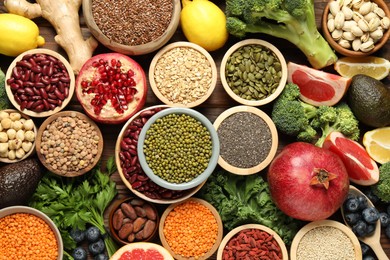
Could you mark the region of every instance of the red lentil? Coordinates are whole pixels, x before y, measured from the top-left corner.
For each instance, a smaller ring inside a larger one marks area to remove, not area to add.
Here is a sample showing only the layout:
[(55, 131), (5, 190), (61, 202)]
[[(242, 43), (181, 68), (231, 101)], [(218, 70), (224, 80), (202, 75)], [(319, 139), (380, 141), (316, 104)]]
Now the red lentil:
[(174, 253), (186, 257), (199, 257), (210, 251), (216, 241), (218, 233), (218, 225), (215, 217), (207, 207), (196, 201), (187, 201), (178, 205), (167, 215), (164, 225), (163, 231), (167, 242)]
[(226, 245), (223, 252), (222, 256), (222, 260), (229, 260), (252, 259), (282, 259), (282, 253), (281, 249), (279, 245), (272, 235), (264, 231), (257, 229), (244, 229), (230, 239)]
[(46, 260), (57, 259), (58, 255), (58, 247), (54, 233), (46, 222), (40, 218), (32, 214), (24, 213), (16, 213), (0, 219), (0, 259), (15, 260)]

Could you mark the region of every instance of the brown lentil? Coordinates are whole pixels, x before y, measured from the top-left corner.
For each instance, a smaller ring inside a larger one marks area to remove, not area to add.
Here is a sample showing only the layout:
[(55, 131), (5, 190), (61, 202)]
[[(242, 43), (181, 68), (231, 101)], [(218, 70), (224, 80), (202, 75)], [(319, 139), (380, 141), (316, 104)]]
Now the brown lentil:
[(251, 44), (239, 48), (228, 58), (225, 71), (226, 79), (227, 83), (234, 93), (244, 99), (251, 100), (260, 100), (265, 98), (272, 94), (279, 84), (282, 75), (281, 64), (275, 53), (266, 47), (263, 47), (259, 45)]
[(95, 127), (85, 120), (74, 114), (67, 116), (60, 116), (47, 125), (45, 130), (42, 133), (40, 153), (45, 157), (45, 162), (57, 171), (63, 174), (70, 172), (76, 172), (87, 167), (94, 162), (95, 157), (98, 153), (98, 144), (100, 138)]
[(233, 114), (223, 120), (217, 130), (220, 143), (220, 156), (228, 163), (233, 166), (240, 168), (250, 168), (255, 166), (265, 160), (271, 148), (272, 142), (271, 132), (268, 126), (262, 118), (250, 112), (240, 112)]
[(163, 54), (158, 60), (155, 67), (154, 78), (157, 88), (162, 95), (172, 102), (185, 105), (196, 101), (204, 96), (208, 91), (211, 86), (212, 80), (212, 68), (210, 63), (204, 55), (195, 49), (188, 47), (176, 47)]
[(207, 253), (213, 246), (217, 240), (218, 230), (218, 225), (215, 217), (207, 207), (196, 201), (186, 201), (176, 206), (167, 216), (164, 223), (163, 232), (166, 240), (174, 253), (186, 257), (198, 257)]
[(348, 260), (346, 259), (355, 260), (355, 254), (354, 247), (349, 237), (342, 231), (337, 228), (329, 226), (322, 226), (313, 229), (309, 231), (304, 235), (299, 243), (297, 250), (297, 260), (310, 260), (314, 259), (319, 260), (326, 260), (330, 259), (335, 260)]
[(98, 0), (92, 0), (92, 14), (96, 24), (105, 36), (114, 42), (126, 45), (134, 46), (148, 43), (159, 38), (166, 30), (172, 18), (173, 8), (173, 0), (145, 0), (141, 1), (137, 0), (118, 0), (114, 1)]
[(16, 213), (0, 218), (0, 259), (15, 260), (44, 260), (57, 259), (58, 255), (58, 245), (54, 233), (48, 224), (40, 218), (32, 214), (24, 213)]

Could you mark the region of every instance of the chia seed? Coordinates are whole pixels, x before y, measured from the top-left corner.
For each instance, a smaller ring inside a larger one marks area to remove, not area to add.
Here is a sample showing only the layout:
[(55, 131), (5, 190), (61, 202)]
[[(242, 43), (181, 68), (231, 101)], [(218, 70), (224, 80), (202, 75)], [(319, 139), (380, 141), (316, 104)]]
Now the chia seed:
[(104, 35), (113, 41), (121, 44), (133, 46), (147, 43), (157, 39), (165, 32), (172, 18), (173, 8), (173, 0), (108, 0), (92, 0), (92, 14), (97, 25)]
[(235, 167), (242, 168), (250, 168), (259, 164), (265, 160), (270, 151), (272, 143), (271, 131), (265, 121), (260, 117), (250, 112), (240, 112), (233, 114), (222, 121), (217, 131), (220, 142), (220, 155), (226, 162)]

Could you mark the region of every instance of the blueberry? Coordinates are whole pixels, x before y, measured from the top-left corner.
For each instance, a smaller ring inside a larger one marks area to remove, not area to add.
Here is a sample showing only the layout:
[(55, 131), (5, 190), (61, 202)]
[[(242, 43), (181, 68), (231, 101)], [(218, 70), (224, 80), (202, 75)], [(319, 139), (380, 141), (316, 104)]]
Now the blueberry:
[(347, 223), (347, 224), (351, 226), (357, 223), (361, 218), (361, 214), (352, 212), (348, 212), (350, 213), (346, 213), (344, 216)]
[(388, 225), (385, 230), (385, 233), (388, 239), (389, 238), (390, 240), (390, 225)]
[(349, 212), (357, 212), (359, 209), (359, 202), (357, 198), (355, 196), (354, 198), (350, 198), (345, 201), (344, 205), (345, 209)]
[(376, 260), (376, 258), (370, 255), (367, 255), (363, 257), (363, 260)]
[(105, 245), (103, 239), (99, 239), (99, 240), (90, 244), (89, 244), (88, 248), (90, 253), (93, 255), (97, 255), (103, 253), (105, 249)]
[(360, 241), (361, 251), (362, 249), (362, 254), (365, 255), (370, 251), (370, 247), (366, 244)]
[(366, 236), (368, 235), (371, 235), (375, 230), (376, 226), (375, 224), (369, 224), (367, 225)]
[(85, 231), (82, 231), (76, 228), (77, 229), (72, 229), (69, 234), (76, 243), (80, 243), (80, 242), (84, 241), (85, 237)]
[(381, 212), (380, 214), (379, 212), (379, 217), (381, 225), (381, 227), (385, 228), (386, 227), (390, 224), (390, 218), (389, 214), (385, 212)]
[(367, 229), (367, 223), (365, 221), (361, 220), (359, 220), (354, 226), (353, 224), (352, 230), (356, 235), (356, 236), (360, 237), (364, 237), (366, 235)]
[(81, 247), (76, 247), (78, 248), (75, 248), (72, 254), (72, 255), (74, 259), (75, 260), (86, 260), (87, 258), (87, 253), (85, 249)]
[(358, 195), (357, 198), (359, 202), (359, 209), (362, 210), (366, 208), (367, 206), (368, 208), (368, 201), (366, 196), (362, 195)]
[(103, 253), (99, 254), (94, 257), (94, 260), (109, 260), (108, 256), (107, 256)]
[(369, 224), (375, 224), (376, 222), (379, 218), (379, 214), (378, 210), (374, 207), (366, 207), (362, 212), (362, 216), (365, 221)]
[(89, 243), (92, 243), (98, 241), (100, 237), (101, 236), (100, 231), (97, 227), (93, 226), (89, 227), (86, 231), (86, 237)]
[(375, 203), (379, 202), (379, 197), (375, 195), (372, 189), (370, 188), (367, 189), (363, 191), (364, 193), (373, 204), (377, 204)]

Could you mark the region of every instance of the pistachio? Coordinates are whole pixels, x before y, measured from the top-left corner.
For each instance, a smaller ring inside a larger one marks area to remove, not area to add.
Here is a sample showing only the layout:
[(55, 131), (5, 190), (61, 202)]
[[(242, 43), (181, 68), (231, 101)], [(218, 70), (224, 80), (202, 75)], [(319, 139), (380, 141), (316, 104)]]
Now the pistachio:
[(377, 30), (377, 29), (381, 22), (379, 18), (377, 17), (376, 17), (372, 19), (368, 22), (369, 31), (372, 32), (376, 30)]
[(370, 36), (373, 40), (375, 42), (379, 41), (383, 36), (383, 31), (380, 29), (378, 29), (370, 33)]
[(386, 17), (383, 17), (381, 20), (381, 27), (386, 30), (389, 29), (390, 25), (390, 18)]
[(343, 28), (341, 29), (344, 31), (352, 31), (353, 26), (354, 27), (357, 27), (357, 23), (353, 20), (347, 20), (349, 21), (345, 21), (344, 24)]
[(369, 26), (367, 21), (363, 19), (361, 19), (358, 22), (357, 21), (358, 25), (363, 32), (368, 32), (369, 30)]
[(338, 29), (342, 29), (343, 26), (345, 21), (345, 17), (343, 12), (338, 12), (336, 15), (334, 21), (335, 19), (335, 28)]
[(368, 23), (371, 19), (375, 18), (378, 18), (378, 15), (373, 12), (371, 12), (367, 14), (364, 16), (364, 18)]
[(368, 2), (363, 2), (359, 8), (359, 13), (364, 16), (365, 15), (369, 13), (370, 11), (371, 13), (372, 3), (370, 1)]
[(329, 3), (329, 9), (331, 14), (335, 16), (339, 13), (340, 9), (340, 6), (338, 2), (337, 1), (333, 1)]
[(352, 9), (346, 6), (343, 6), (341, 10), (343, 12), (345, 19), (345, 20), (349, 20), (352, 19), (353, 13)]
[(343, 32), (342, 30), (336, 29), (331, 33), (333, 34), (331, 34), (333, 39), (337, 41), (341, 39)]
[(370, 37), (369, 33), (364, 33), (360, 38), (363, 44), (364, 43), (368, 41), (369, 41)]
[(383, 9), (377, 6), (377, 7), (374, 8), (373, 13), (374, 13), (380, 17), (381, 18), (387, 17), (386, 16), (386, 14)]
[(352, 0), (352, 3), (351, 4), (354, 9), (359, 9), (364, 2), (364, 0)]
[(359, 51), (360, 47), (362, 44), (361, 40), (360, 39), (356, 39), (352, 41), (352, 49), (355, 51)]
[(352, 0), (341, 0), (342, 3), (340, 4), (343, 6), (347, 6), (347, 7), (351, 6)]
[(349, 40), (344, 39), (340, 39), (338, 42), (338, 44), (342, 47), (347, 49), (351, 48), (351, 45)]
[(342, 37), (344, 39), (348, 41), (353, 41), (356, 37), (353, 33), (348, 31), (344, 31)]
[(351, 32), (357, 37), (361, 37), (363, 34), (363, 32), (357, 25), (351, 28)]
[(328, 19), (327, 23), (327, 27), (330, 33), (332, 33), (335, 29), (335, 23), (334, 19)]
[(367, 52), (371, 51), (374, 47), (374, 42), (372, 40), (368, 40), (367, 42), (362, 43), (361, 47), (360, 45), (360, 50), (363, 52)]
[(353, 14), (352, 18), (357, 24), (360, 20), (364, 19), (364, 16), (359, 13), (360, 12), (354, 11)]

